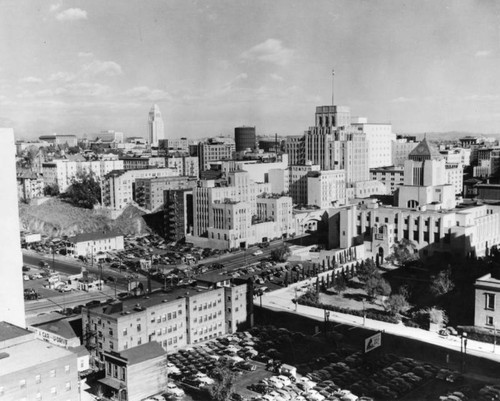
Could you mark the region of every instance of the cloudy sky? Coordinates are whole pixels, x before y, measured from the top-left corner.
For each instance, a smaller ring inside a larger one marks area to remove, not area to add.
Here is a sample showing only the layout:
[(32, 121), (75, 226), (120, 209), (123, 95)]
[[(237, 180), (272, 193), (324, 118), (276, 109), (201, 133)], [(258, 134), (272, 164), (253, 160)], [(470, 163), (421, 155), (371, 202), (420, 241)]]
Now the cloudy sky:
[(350, 106), (353, 115), (364, 116), (373, 122), (391, 122), (396, 132), (430, 132), (454, 130), (493, 133), (500, 132), (500, 2), (495, 0), (344, 0), (171, 0), (69, 0), (55, 1), (0, 0), (0, 126), (14, 127), (19, 137), (33, 138), (46, 133), (93, 133), (103, 129), (119, 130), (130, 136), (146, 134), (147, 114), (154, 102), (160, 106), (165, 122), (167, 137), (187, 136), (193, 138), (232, 133), (234, 125), (256, 125), (259, 134), (300, 134), (314, 122), (314, 106), (331, 103), (331, 69), (335, 68), (335, 103)]

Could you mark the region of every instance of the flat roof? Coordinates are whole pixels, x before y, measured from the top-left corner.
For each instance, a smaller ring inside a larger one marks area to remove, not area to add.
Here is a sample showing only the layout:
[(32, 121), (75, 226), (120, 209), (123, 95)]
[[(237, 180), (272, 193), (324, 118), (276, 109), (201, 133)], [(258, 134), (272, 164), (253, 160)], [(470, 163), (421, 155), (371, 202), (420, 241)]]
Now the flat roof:
[(75, 332), (68, 321), (61, 319), (61, 320), (38, 325), (37, 328), (60, 336), (67, 339), (71, 339), (77, 337)]
[(0, 372), (14, 372), (23, 370), (52, 361), (66, 357), (74, 354), (73, 352), (57, 346), (53, 345), (41, 340), (36, 339), (9, 347), (3, 349), (4, 358), (0, 358)]
[(231, 279), (232, 277), (224, 272), (211, 271), (204, 274), (200, 275), (196, 278), (199, 281), (215, 283)]
[(197, 287), (190, 287), (186, 288), (177, 288), (171, 291), (166, 292), (162, 291), (153, 292), (144, 296), (128, 298), (105, 305), (103, 304), (89, 307), (89, 309), (94, 311), (98, 309), (100, 313), (110, 316), (118, 316), (124, 313), (131, 314), (139, 312), (162, 303), (171, 302), (183, 298), (187, 298), (212, 291), (214, 289), (209, 289)]
[(124, 235), (116, 231), (108, 231), (106, 232), (97, 232), (78, 234), (72, 237), (68, 238), (68, 241), (74, 243), (99, 240), (118, 237)]
[(120, 357), (127, 359), (130, 365), (140, 363), (154, 358), (163, 356), (167, 353), (159, 343), (155, 341), (153, 341), (134, 347), (133, 347), (119, 353)]
[(0, 321), (0, 341), (5, 341), (14, 338), (26, 335), (31, 333), (30, 331), (12, 324), (5, 321)]

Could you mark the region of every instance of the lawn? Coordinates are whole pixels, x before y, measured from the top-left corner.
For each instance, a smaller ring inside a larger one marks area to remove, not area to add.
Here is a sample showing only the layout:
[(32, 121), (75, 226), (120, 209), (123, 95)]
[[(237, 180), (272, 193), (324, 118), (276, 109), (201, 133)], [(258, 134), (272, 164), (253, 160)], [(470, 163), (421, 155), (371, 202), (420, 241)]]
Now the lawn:
[[(363, 289), (359, 288), (348, 287), (342, 294), (335, 293), (331, 289), (326, 293), (321, 292), (319, 295), (319, 302), (325, 304), (334, 305), (338, 307), (347, 308), (355, 310), (363, 310), (364, 306), (368, 310), (375, 312), (385, 311), (380, 300), (378, 299), (372, 301)], [(363, 300), (365, 301), (363, 306)]]

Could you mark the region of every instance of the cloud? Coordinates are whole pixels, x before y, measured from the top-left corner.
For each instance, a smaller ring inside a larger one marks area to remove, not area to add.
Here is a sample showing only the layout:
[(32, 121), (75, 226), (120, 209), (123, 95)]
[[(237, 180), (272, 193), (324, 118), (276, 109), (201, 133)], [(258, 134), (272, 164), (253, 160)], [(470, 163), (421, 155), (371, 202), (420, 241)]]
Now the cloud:
[(402, 96), (401, 97), (395, 98), (390, 101), (393, 103), (404, 103), (413, 102), (417, 100), (418, 99), (412, 98), (410, 98)]
[(32, 76), (29, 76), (19, 79), (20, 84), (21, 83), (40, 83), (44, 82), (40, 78)]
[(62, 2), (56, 2), (58, 3), (51, 4), (49, 10), (51, 11), (49, 12), (54, 12), (58, 10), (62, 5)]
[(97, 83), (81, 82), (83, 83), (76, 83), (70, 84), (66, 86), (67, 94), (74, 96), (81, 96), (86, 97), (90, 96), (92, 97), (101, 96), (109, 94), (110, 89), (108, 86)]
[(121, 66), (117, 63), (112, 61), (103, 61), (95, 60), (87, 64), (82, 67), (82, 72), (92, 75), (98, 75), (103, 74), (109, 76), (122, 75), (122, 70)]
[(264, 42), (257, 45), (243, 52), (240, 56), (241, 59), (251, 61), (258, 61), (267, 62), (278, 65), (283, 66), (287, 65), (291, 60), (295, 50), (284, 47), (281, 41), (276, 39), (269, 39)]
[(69, 8), (57, 14), (55, 18), (59, 21), (70, 21), (83, 20), (87, 19), (87, 13), (86, 11), (79, 8)]
[(480, 50), (475, 53), (475, 57), (487, 57), (491, 55), (491, 50)]
[(274, 80), (280, 82), (284, 81), (284, 78), (281, 76), (277, 74), (272, 73), (271, 75), (270, 73), (270, 77)]
[(49, 81), (69, 82), (75, 79), (76, 75), (75, 74), (62, 71), (51, 74), (49, 77)]
[(128, 90), (123, 93), (123, 96), (137, 99), (153, 101), (170, 100), (172, 99), (172, 96), (167, 92), (160, 89), (152, 89), (146, 86), (139, 86)]
[(78, 55), (78, 57), (83, 58), (93, 57), (93, 53), (91, 52), (79, 52)]

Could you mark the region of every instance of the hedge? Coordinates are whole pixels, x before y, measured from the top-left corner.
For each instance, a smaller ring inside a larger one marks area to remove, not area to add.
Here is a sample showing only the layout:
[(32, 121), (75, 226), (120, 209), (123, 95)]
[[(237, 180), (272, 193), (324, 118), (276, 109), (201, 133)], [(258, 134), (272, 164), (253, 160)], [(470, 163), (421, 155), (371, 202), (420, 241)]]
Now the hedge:
[[(479, 328), (474, 326), (457, 326), (458, 330), (462, 330), (462, 331), (467, 333), (467, 338), (472, 340), (489, 343), (493, 344), (495, 340), (495, 336), (491, 332), (490, 330), (486, 329)], [(500, 335), (497, 335), (496, 343), (500, 343)]]
[[(327, 310), (361, 317), (364, 315), (363, 311), (347, 308), (339, 307), (334, 305), (319, 303), (309, 299), (303, 299), (302, 297), (298, 299), (298, 303), (305, 306), (309, 306)], [(366, 318), (395, 324), (399, 323), (399, 319), (393, 316), (388, 315), (383, 313), (379, 313), (370, 311), (366, 311), (365, 314)]]

